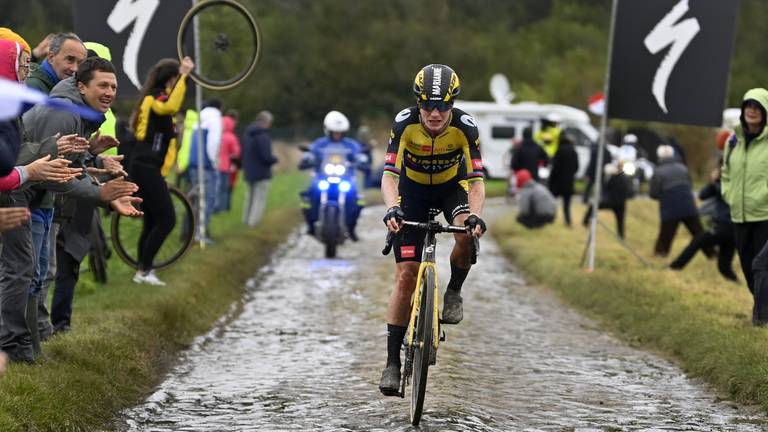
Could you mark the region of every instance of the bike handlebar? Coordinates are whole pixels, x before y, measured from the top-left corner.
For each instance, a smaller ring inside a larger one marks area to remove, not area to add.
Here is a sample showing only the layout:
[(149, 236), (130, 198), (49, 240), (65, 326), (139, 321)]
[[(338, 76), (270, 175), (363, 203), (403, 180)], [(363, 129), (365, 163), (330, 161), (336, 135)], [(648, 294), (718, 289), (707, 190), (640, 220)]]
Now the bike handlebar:
[[(418, 229), (438, 233), (445, 233), (449, 232), (454, 233), (468, 233), (468, 227), (466, 226), (443, 225), (438, 222), (433, 221), (429, 222), (416, 222), (403, 220), (400, 224), (404, 226), (409, 226)], [(400, 233), (388, 232), (384, 249), (382, 250), (382, 254), (386, 256), (389, 254), (392, 248), (394, 239)], [(473, 246), (471, 254), (471, 263), (475, 264), (477, 260), (477, 256), (479, 252), (479, 239), (473, 235)]]

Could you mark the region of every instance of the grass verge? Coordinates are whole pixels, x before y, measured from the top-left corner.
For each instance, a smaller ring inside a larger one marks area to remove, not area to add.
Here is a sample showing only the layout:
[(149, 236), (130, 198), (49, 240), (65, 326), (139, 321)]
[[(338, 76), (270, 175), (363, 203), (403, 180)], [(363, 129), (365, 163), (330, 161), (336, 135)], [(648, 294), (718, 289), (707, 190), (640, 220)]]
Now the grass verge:
[[(648, 200), (634, 200), (629, 203), (627, 222), (627, 244), (653, 264), (649, 269), (624, 249), (604, 230), (599, 231), (595, 273), (590, 274), (580, 268), (580, 259), (588, 232), (578, 224), (583, 213), (583, 205), (574, 209), (574, 228), (563, 227), (562, 217), (554, 224), (540, 230), (527, 230), (515, 221), (512, 212), (494, 225), (492, 231), (502, 250), (518, 266), (531, 282), (551, 289), (564, 301), (586, 313), (632, 345), (657, 352), (677, 362), (689, 376), (700, 377), (739, 402), (759, 405), (768, 410), (768, 329), (754, 327), (750, 324), (752, 299), (745, 283), (736, 284), (725, 281), (716, 270), (716, 262), (707, 260), (700, 253), (683, 272), (666, 271), (665, 266), (669, 260), (651, 257), (659, 223), (656, 203)], [(691, 240), (687, 233), (679, 232), (669, 261)], [(600, 220), (610, 227), (615, 226), (612, 213), (600, 212)], [(736, 273), (741, 275), (737, 262)]]
[(0, 382), (0, 431), (83, 431), (112, 429), (116, 412), (137, 403), (152, 390), (172, 364), (178, 352), (225, 314), (232, 303), (243, 297), (245, 280), (251, 277), (302, 218), (298, 208), (298, 191), (305, 186), (305, 174), (285, 174), (273, 178), (266, 215), (256, 229), (246, 229), (241, 222), (243, 188), (236, 189), (230, 213), (214, 217), (212, 231), (218, 242), (204, 250), (195, 249), (174, 267), (159, 273), (169, 286), (160, 288), (131, 283), (133, 270), (121, 264), (116, 257), (109, 261), (109, 284), (94, 286), (88, 273), (82, 274), (74, 306), (73, 332), (63, 335), (57, 335), (43, 345), (49, 359), (40, 366), (12, 365)]

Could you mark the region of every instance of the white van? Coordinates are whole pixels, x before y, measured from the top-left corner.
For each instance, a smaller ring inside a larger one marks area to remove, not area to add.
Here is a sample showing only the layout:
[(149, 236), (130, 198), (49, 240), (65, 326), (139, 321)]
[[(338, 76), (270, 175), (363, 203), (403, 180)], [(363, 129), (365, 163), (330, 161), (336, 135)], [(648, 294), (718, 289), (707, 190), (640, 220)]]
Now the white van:
[(579, 170), (576, 177), (582, 177), (589, 163), (591, 145), (597, 142), (599, 133), (592, 125), (586, 112), (569, 106), (553, 104), (542, 104), (527, 102), (513, 104), (505, 102), (476, 102), (457, 100), (454, 106), (473, 116), (478, 126), (482, 153), (487, 176), (491, 178), (507, 178), (510, 170), (511, 149), (514, 142), (521, 140), (523, 128), (532, 127), (534, 133), (540, 129), (542, 120), (551, 114), (555, 114), (561, 118), (560, 126), (563, 132), (567, 132), (574, 137), (576, 150), (579, 157)]

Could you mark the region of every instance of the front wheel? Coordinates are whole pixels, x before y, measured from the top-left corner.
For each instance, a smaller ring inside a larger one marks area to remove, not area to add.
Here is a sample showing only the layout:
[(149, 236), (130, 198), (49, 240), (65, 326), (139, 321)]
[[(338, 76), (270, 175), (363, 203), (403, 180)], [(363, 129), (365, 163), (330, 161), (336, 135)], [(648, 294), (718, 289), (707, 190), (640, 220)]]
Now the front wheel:
[(423, 411), (423, 407), (427, 382), (428, 370), (432, 356), (434, 335), (433, 331), (435, 300), (435, 276), (433, 268), (428, 267), (425, 271), (422, 281), (420, 306), (417, 317), (416, 330), (414, 341), (413, 380), (411, 404), (411, 424), (418, 427)]

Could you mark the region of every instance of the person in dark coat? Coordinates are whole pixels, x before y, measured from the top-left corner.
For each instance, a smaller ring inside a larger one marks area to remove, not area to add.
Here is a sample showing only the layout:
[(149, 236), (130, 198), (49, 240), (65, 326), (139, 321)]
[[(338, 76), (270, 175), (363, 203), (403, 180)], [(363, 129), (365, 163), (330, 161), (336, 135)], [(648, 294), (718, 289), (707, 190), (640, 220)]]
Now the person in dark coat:
[(682, 270), (701, 248), (718, 246), (718, 270), (723, 277), (734, 282), (739, 281), (732, 267), (732, 261), (735, 254), (735, 234), (730, 215), (730, 208), (721, 195), (720, 175), (721, 171), (719, 166), (711, 174), (710, 181), (699, 193), (699, 199), (704, 200), (710, 199), (714, 200), (712, 219), (713, 225), (711, 229), (703, 231), (694, 237), (689, 244), (682, 252), (668, 267), (674, 270)]
[(523, 130), (523, 139), (521, 143), (513, 149), (511, 163), (510, 167), (515, 173), (523, 169), (528, 170), (535, 181), (539, 181), (538, 170), (540, 166), (546, 166), (549, 162), (549, 157), (545, 151), (533, 138), (532, 128), (528, 127)]
[[(650, 183), (650, 197), (659, 201), (660, 219), (661, 223), (654, 251), (656, 256), (667, 256), (679, 225), (682, 222), (694, 237), (703, 231), (699, 218), (692, 191), (692, 187), (687, 167), (675, 157), (674, 149), (667, 145), (661, 145), (657, 149), (659, 164), (656, 168)], [(710, 247), (705, 250), (708, 256), (713, 255)]]
[[(589, 203), (596, 178), (597, 172), (597, 163), (599, 144), (593, 144), (590, 150), (590, 159), (584, 176), (587, 182), (582, 198), (583, 203)], [(612, 159), (610, 151), (604, 146), (603, 153), (603, 165), (610, 163)]]
[[(616, 219), (616, 225), (618, 237), (625, 239), (625, 227), (626, 201), (632, 196), (632, 180), (624, 174), (621, 163), (617, 164), (609, 164), (605, 165), (600, 200), (598, 204), (598, 210), (607, 209), (613, 211)], [(582, 222), (583, 226), (588, 226), (592, 213), (592, 205), (589, 205)]]
[(563, 208), (565, 222), (567, 226), (571, 226), (571, 213), (570, 208), (571, 198), (574, 192), (574, 180), (579, 167), (578, 157), (572, 138), (566, 134), (562, 134), (558, 148), (552, 160), (552, 166), (549, 179), (549, 189), (555, 197), (562, 196)]
[(272, 166), (279, 161), (272, 153), (272, 145), (268, 130), (271, 126), (273, 121), (273, 115), (268, 111), (261, 111), (257, 116), (254, 122), (247, 128), (242, 141), (241, 149), (242, 167), (247, 185), (243, 216), (244, 223), (251, 227), (255, 227), (261, 218), (265, 209), (270, 180), (272, 176)]

